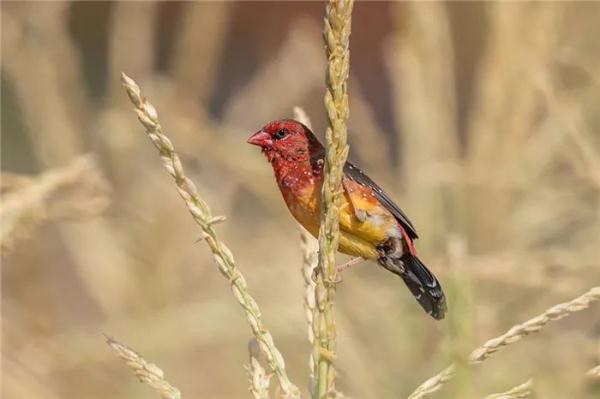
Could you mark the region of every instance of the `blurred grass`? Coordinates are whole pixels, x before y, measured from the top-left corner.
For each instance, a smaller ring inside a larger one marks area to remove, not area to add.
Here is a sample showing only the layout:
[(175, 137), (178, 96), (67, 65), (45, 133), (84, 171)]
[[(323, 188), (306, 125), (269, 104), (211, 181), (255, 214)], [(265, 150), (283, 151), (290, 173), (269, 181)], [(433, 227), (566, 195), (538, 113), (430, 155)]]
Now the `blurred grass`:
[[(326, 126), (321, 99), (325, 63), (320, 36), (322, 9), (321, 3), (48, 3), (2, 2), (2, 172), (41, 173), (68, 165), (76, 157), (92, 151), (111, 188), (110, 206), (103, 214), (80, 221), (48, 220), (2, 255), (2, 398), (57, 397), (147, 397), (148, 391), (127, 374), (102, 343), (101, 332), (111, 331), (158, 364), (186, 397), (238, 398), (248, 394), (242, 365), (247, 362), (247, 328), (213, 268), (210, 254), (190, 239), (198, 234), (137, 124), (120, 89), (118, 74), (122, 69), (134, 74), (156, 104), (190, 175), (217, 214), (227, 214), (229, 222), (218, 229), (234, 251), (286, 361), (293, 381), (306, 381), (308, 352), (302, 303), (304, 292), (297, 227), (286, 211), (265, 161), (244, 139), (268, 120), (289, 116), (293, 105), (304, 106), (319, 134)], [(576, 296), (599, 283), (598, 246), (600, 242), (600, 113), (599, 3), (362, 3), (358, 2), (353, 20), (349, 138), (353, 157), (392, 194), (411, 217), (421, 236), (418, 248), (449, 291), (450, 321), (436, 324), (424, 316), (401, 282), (368, 263), (347, 272), (337, 294), (339, 389), (353, 397), (402, 397), (460, 355), (554, 304)], [(599, 388), (584, 375), (600, 363), (600, 310), (596, 307), (562, 321), (523, 344), (509, 348), (443, 392), (466, 392), (476, 398), (505, 390), (532, 376), (536, 393), (543, 398), (596, 398)]]

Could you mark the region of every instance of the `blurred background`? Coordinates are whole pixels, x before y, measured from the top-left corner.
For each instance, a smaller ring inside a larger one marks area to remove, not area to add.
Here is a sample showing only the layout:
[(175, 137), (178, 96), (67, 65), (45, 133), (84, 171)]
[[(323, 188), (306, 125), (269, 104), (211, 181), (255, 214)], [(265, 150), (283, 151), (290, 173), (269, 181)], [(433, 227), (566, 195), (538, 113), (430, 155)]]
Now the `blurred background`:
[[(305, 108), (321, 138), (326, 121), (323, 104), (325, 60), (322, 38), (323, 2), (202, 3), (166, 2), (2, 2), (2, 398), (144, 398), (156, 395), (138, 381), (105, 344), (102, 333), (114, 335), (160, 366), (187, 398), (248, 398), (244, 367), (251, 332), (205, 245), (194, 243), (200, 235), (119, 84), (121, 70), (133, 77), (154, 105), (187, 170), (215, 214), (229, 218), (217, 229), (234, 253), (296, 384), (306, 389), (309, 347), (302, 305), (303, 287), (298, 227), (287, 212), (265, 159), (244, 140), (270, 120), (292, 116), (293, 105)], [(600, 26), (600, 2), (379, 3), (358, 2), (352, 20), (349, 138), (352, 158), (386, 189), (410, 216), (421, 237), (418, 246), (426, 262), (442, 281), (449, 298), (448, 318), (440, 323), (425, 315), (399, 279), (372, 264), (362, 264), (345, 273), (337, 295), (339, 390), (354, 398), (402, 398), (430, 376), (493, 336), (600, 283)], [(507, 349), (471, 372), (465, 371), (435, 397), (444, 398), (478, 398), (516, 386), (531, 377), (540, 398), (598, 398), (600, 385), (584, 373), (600, 363), (600, 309), (599, 305), (561, 321)]]

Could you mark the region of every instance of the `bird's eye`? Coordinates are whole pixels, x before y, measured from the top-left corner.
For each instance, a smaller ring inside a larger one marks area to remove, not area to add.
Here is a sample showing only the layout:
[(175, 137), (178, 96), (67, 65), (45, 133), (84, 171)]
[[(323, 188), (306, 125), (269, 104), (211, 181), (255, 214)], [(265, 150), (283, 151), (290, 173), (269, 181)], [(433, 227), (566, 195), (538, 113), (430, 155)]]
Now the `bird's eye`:
[(287, 129), (279, 129), (273, 136), (273, 138), (277, 140), (282, 139), (287, 136), (288, 132), (287, 133)]

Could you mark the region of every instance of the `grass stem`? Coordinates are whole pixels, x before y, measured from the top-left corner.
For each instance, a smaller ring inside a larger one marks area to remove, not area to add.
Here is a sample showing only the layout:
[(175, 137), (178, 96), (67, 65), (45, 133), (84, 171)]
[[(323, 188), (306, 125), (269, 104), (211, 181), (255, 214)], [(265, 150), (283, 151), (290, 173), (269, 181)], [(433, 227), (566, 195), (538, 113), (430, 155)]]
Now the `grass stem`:
[(277, 377), (283, 392), (286, 396), (299, 397), (300, 393), (298, 389), (290, 380), (285, 369), (284, 359), (276, 347), (272, 336), (264, 324), (259, 307), (248, 291), (246, 280), (237, 266), (230, 250), (217, 236), (214, 225), (224, 221), (223, 216), (214, 216), (206, 203), (201, 198), (193, 182), (185, 175), (182, 164), (171, 142), (163, 132), (155, 109), (141, 94), (139, 86), (128, 75), (122, 74), (122, 83), (131, 101), (135, 107), (139, 120), (145, 128), (147, 134), (159, 152), (164, 166), (173, 178), (180, 194), (194, 220), (202, 229), (202, 237), (210, 248), (219, 271), (228, 280), (235, 298), (244, 310), (253, 333), (265, 354), (269, 365)]
[(333, 366), (336, 350), (336, 329), (334, 315), (334, 301), (336, 290), (337, 273), (335, 259), (339, 238), (339, 208), (342, 197), (342, 185), (343, 167), (347, 159), (349, 148), (347, 144), (347, 121), (349, 113), (347, 87), (349, 72), (349, 39), (351, 27), (352, 0), (330, 0), (326, 8), (324, 35), (328, 64), (326, 76), (326, 85), (325, 104), (329, 124), (325, 135), (326, 149), (324, 179), (321, 195), (321, 221), (319, 233), (319, 260), (318, 265), (320, 272), (317, 278), (315, 293), (316, 308), (313, 323), (313, 331), (315, 336), (314, 357), (316, 363), (315, 368), (318, 372), (317, 389), (314, 396), (318, 398), (326, 397), (335, 390), (335, 371)]
[[(587, 309), (594, 302), (600, 300), (600, 286), (592, 288), (582, 295), (570, 301), (558, 304), (548, 309), (541, 314), (525, 322), (511, 327), (505, 334), (489, 340), (479, 347), (472, 351), (469, 357), (470, 365), (479, 364), (487, 359), (504, 347), (519, 341), (530, 334), (539, 332), (545, 325), (552, 321), (556, 321), (568, 316), (573, 313)], [(455, 373), (454, 363), (435, 376), (429, 379), (419, 386), (408, 398), (411, 399), (421, 399), (426, 397), (442, 388), (445, 383), (454, 377)]]

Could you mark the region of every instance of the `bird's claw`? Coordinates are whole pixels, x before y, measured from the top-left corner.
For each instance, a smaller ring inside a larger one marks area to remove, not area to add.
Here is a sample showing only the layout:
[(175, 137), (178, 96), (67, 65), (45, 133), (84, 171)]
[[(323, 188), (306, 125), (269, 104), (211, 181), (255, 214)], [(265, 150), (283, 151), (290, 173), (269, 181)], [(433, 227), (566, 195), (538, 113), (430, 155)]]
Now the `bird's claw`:
[(311, 280), (312, 278), (313, 283), (317, 283), (317, 280), (320, 273), (320, 268), (319, 266), (315, 266), (312, 271), (311, 276)]
[[(337, 284), (342, 282), (343, 280), (341, 276), (343, 272), (352, 266), (365, 260), (361, 257), (356, 257), (347, 262), (340, 265), (336, 266), (336, 271), (335, 275), (333, 279), (327, 279), (327, 282), (331, 284)], [(317, 265), (313, 270), (311, 276), (312, 281), (316, 283), (319, 275), (321, 272), (321, 268)]]
[[(336, 284), (342, 282), (341, 274), (336, 270), (336, 273), (333, 279), (329, 279), (325, 278), (323, 279), (324, 283), (329, 284), (327, 285)], [(311, 278), (314, 283), (317, 283), (318, 278), (321, 273), (320, 267), (316, 266), (313, 270), (312, 275), (311, 273)]]

